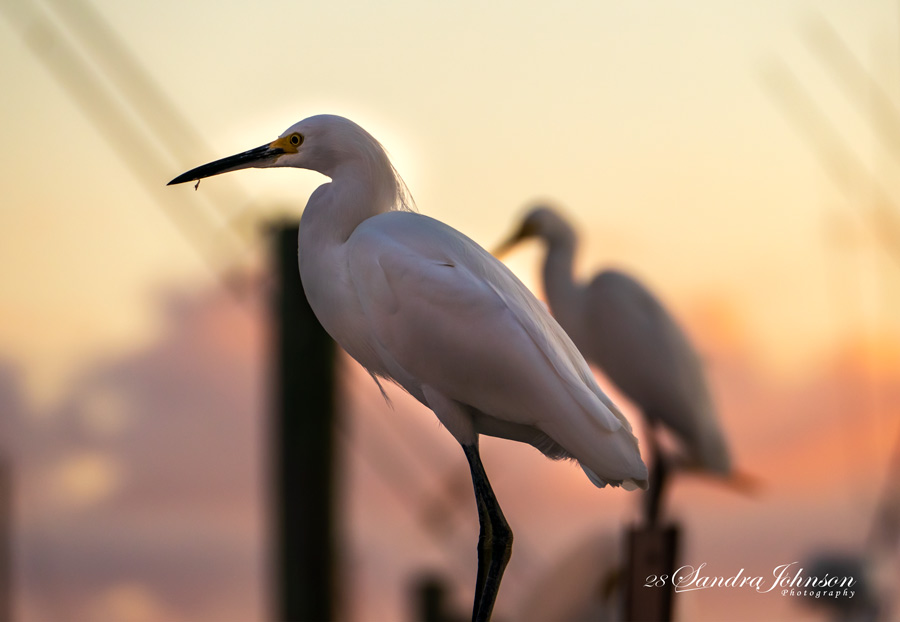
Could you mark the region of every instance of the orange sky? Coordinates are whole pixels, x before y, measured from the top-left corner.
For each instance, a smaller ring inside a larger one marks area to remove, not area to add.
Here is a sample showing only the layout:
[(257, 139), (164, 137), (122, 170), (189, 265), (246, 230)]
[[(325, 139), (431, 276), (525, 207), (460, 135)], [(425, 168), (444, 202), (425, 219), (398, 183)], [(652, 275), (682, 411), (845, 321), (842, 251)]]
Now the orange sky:
[[(851, 179), (848, 187), (826, 171), (817, 149), (764, 78), (773, 66), (786, 67), (820, 104), (860, 164), (874, 178), (895, 179), (896, 159), (867, 114), (810, 42), (809, 25), (824, 17), (889, 94), (896, 97), (896, 6), (886, 0), (857, 4), (803, 0), (755, 5), (695, 0), (684, 5), (590, 4), (443, 7), (396, 1), (374, 10), (361, 3), (296, 7), (276, 2), (255, 5), (163, 2), (142, 9), (99, 0), (94, 6), (106, 25), (184, 118), (191, 132), (178, 134), (174, 155), (152, 159), (165, 132), (152, 130), (105, 139), (109, 128), (95, 125), (29, 45), (15, 19), (0, 20), (0, 76), (8, 86), (0, 108), (5, 119), (0, 139), (17, 147), (0, 154), (7, 207), (0, 214), (0, 347), (23, 364), (29, 386), (39, 399), (52, 401), (75, 370), (97, 351), (111, 351), (145, 341), (155, 329), (147, 298), (153, 287), (172, 280), (207, 283), (212, 276), (192, 246), (211, 249), (215, 266), (236, 260), (217, 237), (231, 221), (247, 232), (263, 214), (286, 210), (296, 215), (320, 177), (295, 171), (252, 171), (207, 181), (200, 189), (163, 187), (169, 178), (191, 166), (263, 143), (303, 116), (323, 112), (343, 113), (361, 123), (386, 145), (424, 213), (449, 222), (486, 246), (497, 242), (528, 203), (539, 197), (560, 202), (582, 232), (584, 275), (609, 262), (636, 272), (676, 308), (688, 310), (697, 298), (725, 297), (752, 333), (752, 347), (781, 373), (796, 373), (847, 336), (873, 328), (896, 336), (900, 328), (884, 320), (900, 301), (896, 267), (878, 248), (864, 215), (871, 196), (867, 179)], [(79, 3), (70, 14), (49, 3), (39, 11), (79, 46)], [(192, 245), (164, 214), (168, 209), (180, 220), (201, 219)], [(526, 276), (534, 272), (534, 256), (526, 252), (513, 264)], [(271, 47), (262, 57), (235, 41), (267, 41)], [(272, 38), (274, 24), (291, 24), (292, 37)], [(101, 38), (91, 37), (78, 56), (88, 58)], [(146, 158), (146, 166), (128, 167), (130, 157)], [(830, 232), (837, 228), (847, 233), (838, 245)]]
[[(60, 606), (73, 621), (105, 615), (137, 620), (164, 612), (167, 619), (252, 619), (261, 615), (264, 595), (263, 426), (265, 342), (261, 328), (262, 307), (251, 300), (238, 305), (222, 290), (168, 294), (158, 305), (160, 336), (129, 354), (100, 359), (66, 390), (61, 407), (45, 413), (21, 398), (24, 387), (8, 363), (0, 377), (0, 402), (22, 482), (18, 513), (20, 606), (24, 620), (54, 618)], [(858, 549), (863, 543), (883, 481), (890, 446), (900, 431), (893, 415), (900, 406), (900, 366), (885, 366), (875, 375), (838, 351), (822, 363), (820, 372), (789, 380), (768, 373), (733, 339), (720, 341), (702, 325), (688, 324), (700, 342), (723, 423), (739, 467), (761, 481), (759, 495), (745, 496), (703, 478), (683, 478), (673, 484), (670, 507), (685, 529), (684, 563), (706, 563), (718, 573), (732, 574), (740, 568), (767, 576), (779, 564), (803, 560), (821, 548)], [(456, 606), (466, 608), (474, 572), (477, 521), (462, 453), (431, 413), (392, 387), (393, 410), (385, 405), (374, 383), (351, 360), (341, 359), (343, 421), (338, 439), (344, 462), (342, 559), (349, 574), (344, 603), (351, 619), (398, 619), (407, 609), (405, 589), (415, 572), (440, 569), (456, 583)], [(636, 515), (637, 494), (594, 488), (573, 464), (549, 462), (531, 448), (507, 441), (483, 440), (485, 466), (516, 534), (516, 547), (497, 610), (515, 618), (549, 566), (586, 540), (615, 538)], [(804, 612), (776, 594), (706, 592), (678, 596), (682, 614), (690, 619), (797, 619)], [(199, 581), (185, 597), (183, 581)], [(633, 421), (637, 413), (620, 400)]]
[[(899, 160), (866, 106), (843, 81), (810, 40), (810, 24), (823, 17), (895, 102), (900, 71), (897, 3), (793, 0), (783, 2), (587, 3), (287, 3), (159, 2), (140, 6), (99, 0), (92, 6), (188, 122), (188, 146), (154, 160), (164, 132), (104, 135), (38, 57), (59, 49), (63, 58), (87, 58), (99, 36), (78, 44), (78, 21), (49, 1), (38, 8), (80, 52), (41, 46), (37, 29), (28, 38), (12, 13), (0, 18), (0, 102), (4, 204), (0, 210), (0, 394), (8, 440), (24, 455), (30, 491), (22, 497), (23, 620), (47, 619), (45, 607), (95, 620), (104, 611), (119, 619), (226, 619), (228, 615), (252, 617), (262, 610), (259, 422), (262, 415), (262, 338), (257, 307), (237, 309), (215, 285), (224, 265), (245, 259), (222, 241), (250, 231), (250, 254), (263, 248), (256, 226), (274, 212), (296, 214), (322, 177), (297, 171), (250, 171), (205, 181), (199, 190), (164, 187), (169, 178), (197, 164), (262, 144), (302, 117), (326, 111), (353, 117), (386, 145), (423, 213), (444, 220), (489, 247), (503, 237), (526, 206), (537, 198), (559, 202), (581, 234), (580, 275), (614, 264), (639, 275), (683, 320), (707, 361), (713, 389), (740, 465), (768, 482), (760, 499), (742, 498), (697, 482), (680, 483), (674, 507), (692, 527), (690, 557), (726, 568), (753, 563), (762, 571), (824, 543), (855, 545), (868, 524), (896, 422), (900, 343), (898, 267), (866, 220), (878, 179), (892, 201)], [(572, 465), (548, 463), (527, 447), (487, 442), (485, 460), (517, 535), (517, 552), (497, 610), (513, 615), (539, 573), (524, 560), (549, 561), (595, 531), (616, 532), (633, 512), (633, 496), (593, 489)], [(412, 533), (431, 562), (474, 572), (471, 556), (448, 556), (424, 536), (416, 515), (402, 508), (422, 498), (390, 489), (358, 455), (348, 472), (349, 542), (358, 598), (349, 606), (393, 618), (401, 606), (398, 587), (421, 561), (395, 537)], [(397, 413), (384, 411), (373, 386), (364, 382), (347, 399), (380, 409), (357, 423), (394, 428), (429, 447), (432, 475), (403, 480), (415, 492), (462, 466), (458, 450), (430, 416), (397, 397)], [(810, 141), (765, 77), (786, 69), (820, 106), (866, 175), (823, 166), (821, 146)], [(192, 595), (166, 581), (170, 562), (206, 571), (223, 558), (231, 570)], [(689, 597), (691, 619), (717, 619), (735, 605), (717, 593)], [(509, 265), (537, 291), (539, 254), (534, 244), (509, 257)], [(740, 596), (740, 611), (796, 615), (783, 601)], [(450, 541), (469, 552), (475, 516), (465, 513)], [(183, 238), (165, 212), (200, 222), (195, 238)], [(99, 548), (105, 552), (79, 584), (66, 582)], [(105, 529), (125, 552), (121, 558), (104, 546)], [(212, 249), (211, 270), (196, 248)], [(196, 537), (200, 525), (214, 525), (206, 539)], [(235, 459), (219, 473), (221, 454)], [(154, 401), (171, 392), (173, 404)]]

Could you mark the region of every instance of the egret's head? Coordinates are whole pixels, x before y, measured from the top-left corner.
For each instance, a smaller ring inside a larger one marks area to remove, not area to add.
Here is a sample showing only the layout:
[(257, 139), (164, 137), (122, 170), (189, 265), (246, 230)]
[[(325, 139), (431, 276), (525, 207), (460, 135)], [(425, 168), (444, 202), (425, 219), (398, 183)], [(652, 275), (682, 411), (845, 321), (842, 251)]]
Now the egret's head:
[(545, 206), (537, 206), (530, 210), (515, 233), (508, 238), (495, 250), (494, 255), (499, 257), (506, 253), (519, 243), (525, 240), (536, 237), (540, 238), (551, 244), (555, 241), (568, 240), (574, 236), (574, 232), (570, 226), (553, 208)]
[(383, 172), (374, 169), (387, 167), (393, 173), (389, 160), (380, 144), (360, 126), (345, 118), (333, 115), (317, 115), (303, 120), (291, 126), (274, 141), (251, 150), (197, 167), (173, 179), (169, 185), (193, 181), (227, 172), (248, 168), (291, 167), (310, 169), (332, 177), (336, 168), (342, 164), (357, 160), (373, 169), (372, 175)]

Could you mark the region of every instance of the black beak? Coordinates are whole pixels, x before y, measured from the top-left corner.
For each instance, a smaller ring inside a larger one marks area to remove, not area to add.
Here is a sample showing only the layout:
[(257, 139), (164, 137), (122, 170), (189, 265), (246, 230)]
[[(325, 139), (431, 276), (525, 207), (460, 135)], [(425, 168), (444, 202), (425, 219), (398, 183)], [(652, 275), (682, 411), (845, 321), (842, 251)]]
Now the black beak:
[(173, 185), (193, 181), (231, 171), (247, 168), (264, 166), (286, 152), (281, 147), (272, 147), (270, 143), (242, 153), (208, 163), (188, 171), (171, 180), (167, 185)]
[(492, 255), (499, 259), (506, 255), (514, 247), (527, 237), (529, 236), (524, 230), (520, 229), (492, 250)]

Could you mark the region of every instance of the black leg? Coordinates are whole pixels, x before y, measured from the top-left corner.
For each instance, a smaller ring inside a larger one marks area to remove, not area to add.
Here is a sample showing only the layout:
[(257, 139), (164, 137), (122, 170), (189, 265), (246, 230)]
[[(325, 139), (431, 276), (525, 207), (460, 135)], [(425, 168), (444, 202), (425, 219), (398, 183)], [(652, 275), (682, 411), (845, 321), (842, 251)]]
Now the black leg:
[(503, 573), (511, 556), (513, 535), (494, 494), (483, 467), (476, 441), (473, 445), (463, 445), (463, 449), (469, 463), (479, 515), (480, 530), (478, 548), (478, 572), (472, 618), (473, 622), (487, 622), (490, 618), (499, 589)]
[(649, 429), (648, 442), (651, 458), (651, 464), (648, 489), (644, 496), (645, 521), (647, 526), (655, 527), (659, 522), (662, 511), (664, 489), (669, 475), (670, 468), (665, 457), (659, 448), (656, 438), (656, 425), (651, 425)]

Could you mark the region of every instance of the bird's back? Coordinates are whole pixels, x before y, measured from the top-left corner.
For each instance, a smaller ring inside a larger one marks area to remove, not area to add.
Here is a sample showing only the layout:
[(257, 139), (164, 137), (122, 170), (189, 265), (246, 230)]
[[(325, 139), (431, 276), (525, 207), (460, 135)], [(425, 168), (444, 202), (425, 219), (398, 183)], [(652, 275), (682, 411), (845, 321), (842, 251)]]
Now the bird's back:
[(629, 423), (597, 385), (580, 352), (539, 301), (505, 266), (463, 234), (429, 217), (407, 212), (388, 212), (362, 222), (347, 244), (350, 271), (387, 374), (427, 405), (421, 386), (427, 385), (470, 410), (481, 433), (528, 442), (552, 457), (567, 456), (577, 458), (595, 483), (634, 480), (639, 486), (647, 476)]

